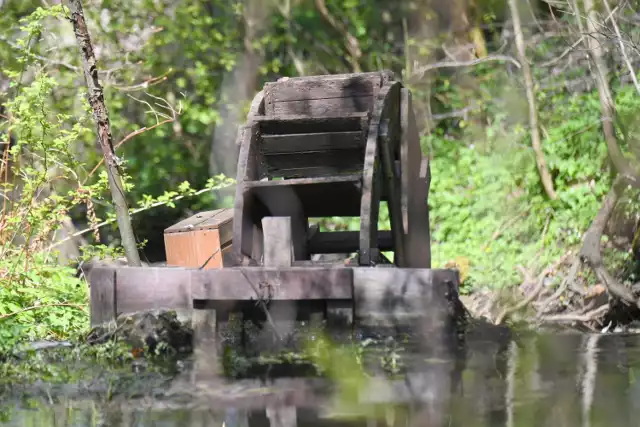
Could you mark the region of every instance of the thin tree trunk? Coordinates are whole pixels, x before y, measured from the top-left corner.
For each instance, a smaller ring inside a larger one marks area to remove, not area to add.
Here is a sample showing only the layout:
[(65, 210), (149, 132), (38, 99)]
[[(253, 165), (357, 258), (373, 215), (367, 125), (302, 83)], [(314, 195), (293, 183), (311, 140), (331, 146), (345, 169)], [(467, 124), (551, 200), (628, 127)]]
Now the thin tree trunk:
[[(586, 34), (584, 38), (590, 56), (595, 67), (594, 72), (600, 100), (602, 116), (602, 126), (609, 155), (612, 163), (617, 172), (623, 175), (633, 182), (637, 181), (635, 172), (623, 154), (618, 143), (614, 125), (615, 121), (615, 106), (607, 78), (609, 71), (603, 53), (603, 40), (597, 27), (600, 20), (596, 11), (593, 0), (584, 0), (584, 13), (587, 17), (586, 22)], [(579, 10), (576, 10), (576, 16), (581, 20)]]
[(122, 243), (129, 266), (141, 266), (141, 263), (131, 223), (119, 166), (113, 147), (108, 111), (105, 104), (103, 90), (99, 82), (97, 66), (92, 44), (85, 19), (81, 0), (69, 0), (70, 18), (74, 28), (74, 32), (80, 49), (84, 73), (88, 91), (88, 99), (92, 108), (97, 127), (98, 140), (102, 149), (107, 170), (112, 198), (116, 211), (116, 215)]
[(558, 197), (554, 189), (552, 177), (549, 172), (542, 147), (538, 123), (538, 117), (534, 91), (534, 85), (532, 73), (528, 62), (526, 56), (524, 40), (518, 7), (518, 0), (509, 0), (509, 6), (512, 17), (517, 49), (525, 82), (526, 92), (529, 108), (529, 122), (533, 149), (535, 153), (536, 162), (544, 189), (548, 197), (553, 200)]

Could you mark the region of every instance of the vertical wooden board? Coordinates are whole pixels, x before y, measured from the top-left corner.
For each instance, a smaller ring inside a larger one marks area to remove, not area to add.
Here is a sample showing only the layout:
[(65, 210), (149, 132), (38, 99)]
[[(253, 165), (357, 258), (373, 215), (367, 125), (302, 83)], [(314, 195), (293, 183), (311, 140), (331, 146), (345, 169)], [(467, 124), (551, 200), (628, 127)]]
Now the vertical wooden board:
[(206, 230), (199, 230), (194, 233), (193, 243), (196, 256), (196, 262), (192, 265), (188, 267), (208, 269), (213, 269), (222, 268), (223, 264), (222, 257), (222, 245), (220, 238), (219, 230), (215, 229), (210, 229)]
[(297, 408), (294, 406), (272, 406), (266, 408), (266, 415), (270, 422), (270, 427), (297, 427)]
[(379, 324), (386, 325), (411, 324), (426, 318), (435, 323), (431, 326), (436, 327), (447, 322), (449, 302), (447, 297), (456, 297), (449, 294), (455, 287), (456, 273), (449, 270), (413, 269), (403, 269), (355, 268), (354, 273), (354, 282), (355, 312), (356, 318), (364, 324)]
[(168, 266), (180, 266), (184, 267), (193, 266), (194, 262), (194, 255), (193, 248), (191, 243), (195, 235), (195, 232), (177, 232), (175, 233), (165, 233), (164, 237), (166, 256), (166, 261)]
[(191, 290), (191, 277), (193, 270), (180, 268), (154, 267), (125, 267), (117, 269), (116, 282), (116, 305), (118, 314), (126, 314), (144, 310), (167, 309), (191, 309), (193, 305)]
[(192, 324), (194, 333), (193, 338), (194, 366), (192, 373), (194, 382), (215, 379), (219, 376), (218, 344), (217, 340), (218, 336), (217, 318), (217, 313), (215, 309), (205, 308), (207, 309), (193, 309)]
[(92, 327), (115, 320), (117, 307), (116, 302), (116, 269), (111, 267), (94, 267), (90, 273), (88, 278), (90, 289), (90, 323)]
[(259, 178), (259, 165), (257, 141), (257, 133), (258, 129), (257, 125), (253, 124), (250, 127), (246, 127), (239, 131), (239, 139), (241, 139), (240, 150), (238, 160), (236, 183), (236, 194), (234, 204), (234, 211), (233, 232), (234, 252), (238, 259), (253, 256), (253, 223), (251, 217), (251, 196), (245, 193), (245, 182), (250, 181), (257, 181)]
[(430, 180), (429, 158), (423, 158), (414, 113), (412, 108), (410, 93), (408, 89), (404, 95), (403, 106), (407, 121), (403, 128), (403, 139), (404, 149), (407, 153), (408, 162), (403, 165), (403, 198), (406, 202), (403, 206), (407, 213), (408, 226), (405, 237), (405, 251), (407, 258), (406, 267), (415, 268), (431, 268), (430, 227), (429, 219), (428, 196)]
[(268, 267), (291, 267), (293, 259), (292, 252), (292, 238), (291, 217), (264, 217), (262, 220), (262, 225), (264, 240), (264, 265)]

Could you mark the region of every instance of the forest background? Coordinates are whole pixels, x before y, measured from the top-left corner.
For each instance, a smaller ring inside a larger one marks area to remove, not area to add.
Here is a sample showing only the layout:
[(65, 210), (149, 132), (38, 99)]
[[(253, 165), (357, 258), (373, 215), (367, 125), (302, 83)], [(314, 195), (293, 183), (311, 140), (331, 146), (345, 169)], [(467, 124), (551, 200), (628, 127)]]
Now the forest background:
[[(344, 73), (390, 69), (412, 90), (423, 150), (431, 158), (432, 178), (429, 202), (434, 266), (460, 269), (463, 295), (511, 295), (520, 309), (532, 302), (537, 313), (562, 312), (574, 298), (603, 293), (635, 305), (638, 214), (637, 120), (640, 98), (637, 70), (639, 60), (640, 14), (634, 0), (394, 0), (85, 0), (84, 7), (104, 89), (117, 155), (126, 173), (125, 182), (132, 223), (144, 262), (164, 260), (163, 229), (196, 212), (231, 206), (237, 154), (236, 127), (244, 122), (251, 99), (264, 83), (286, 76)], [(88, 105), (80, 55), (65, 2), (50, 0), (0, 0), (0, 133), (2, 210), (0, 216), (0, 341), (4, 347), (25, 339), (67, 337), (88, 327), (87, 286), (75, 268), (82, 260), (123, 255), (91, 111)], [(358, 219), (331, 218), (322, 225), (331, 229), (358, 229)], [(517, 310), (506, 309), (500, 319)]]

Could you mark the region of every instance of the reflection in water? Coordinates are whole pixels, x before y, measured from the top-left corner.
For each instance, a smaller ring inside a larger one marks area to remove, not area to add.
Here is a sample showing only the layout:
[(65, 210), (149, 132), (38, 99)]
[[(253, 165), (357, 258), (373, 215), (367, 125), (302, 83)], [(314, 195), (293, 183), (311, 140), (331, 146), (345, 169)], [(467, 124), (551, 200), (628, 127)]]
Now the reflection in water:
[[(203, 384), (187, 393), (165, 394), (157, 398), (115, 399), (109, 402), (87, 399), (51, 400), (30, 409), (25, 401), (18, 407), (0, 406), (0, 415), (6, 426), (46, 426), (59, 427), (92, 426), (135, 427), (198, 427), (213, 426), (236, 427), (350, 426), (385, 427), (408, 426), (453, 427), (565, 427), (636, 426), (640, 404), (640, 388), (635, 380), (635, 369), (640, 363), (640, 336), (559, 334), (536, 334), (516, 336), (512, 342), (508, 337), (479, 334), (467, 337), (465, 346), (451, 358), (427, 358), (413, 354), (407, 375), (397, 378), (374, 374), (355, 390), (344, 384), (342, 389), (327, 389), (308, 379), (292, 378), (262, 382), (255, 380)], [(168, 389), (187, 390), (188, 379), (177, 378)]]

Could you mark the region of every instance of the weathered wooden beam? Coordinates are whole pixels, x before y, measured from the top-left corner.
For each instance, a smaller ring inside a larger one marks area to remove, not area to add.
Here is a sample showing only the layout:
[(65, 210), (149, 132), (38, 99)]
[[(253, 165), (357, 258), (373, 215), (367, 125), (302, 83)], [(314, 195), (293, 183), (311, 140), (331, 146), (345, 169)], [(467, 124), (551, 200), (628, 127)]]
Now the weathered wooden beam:
[(362, 148), (336, 151), (329, 150), (263, 155), (267, 175), (271, 177), (285, 177), (292, 176), (292, 170), (297, 170), (295, 176), (304, 177), (312, 177), (317, 176), (318, 170), (323, 170), (321, 177), (330, 174), (335, 175), (351, 173), (352, 174), (361, 172), (364, 164), (364, 156)]
[(364, 148), (364, 134), (360, 131), (352, 131), (348, 132), (332, 132), (310, 133), (283, 135), (263, 135), (262, 138), (261, 150), (264, 155), (328, 150), (341, 150), (359, 148)]
[[(359, 248), (359, 241), (360, 237), (358, 231), (339, 231), (335, 232), (317, 232), (310, 237), (309, 242), (309, 252), (316, 254), (349, 253), (357, 252)], [(378, 247), (381, 251), (393, 251), (393, 241), (390, 230), (379, 230), (377, 235)]]
[(115, 269), (116, 279), (116, 306), (118, 314), (126, 314), (144, 310), (159, 309), (169, 309), (190, 310), (193, 306), (193, 299), (191, 291), (192, 276), (197, 270), (182, 268), (160, 267), (145, 267), (141, 268), (135, 267), (123, 267)]
[(285, 101), (278, 101), (273, 104), (273, 113), (276, 116), (291, 115), (300, 115), (323, 116), (339, 114), (348, 114), (356, 112), (364, 112), (369, 111), (373, 102), (373, 95), (352, 95), (343, 97), (316, 99)]
[[(293, 192), (300, 201), (307, 218), (331, 216), (358, 216), (360, 209), (360, 196), (361, 174), (327, 177), (303, 178), (287, 180), (261, 181), (245, 182), (246, 195), (251, 195), (267, 204), (271, 200), (281, 200), (290, 197), (289, 193)], [(336, 200), (341, 201), (336, 205)]]
[(269, 116), (259, 117), (253, 119), (257, 123), (262, 134), (276, 134), (280, 135), (289, 134), (312, 133), (319, 132), (340, 132), (361, 131), (368, 121), (369, 115), (366, 111), (355, 113), (338, 115), (317, 117), (305, 115), (280, 116), (276, 117)]
[(92, 269), (89, 275), (90, 291), (90, 323), (92, 327), (116, 320), (116, 272), (114, 268), (97, 266)]
[(360, 268), (354, 268), (353, 273), (355, 314), (357, 323), (365, 325), (407, 325), (412, 324), (417, 327), (416, 321), (428, 328), (442, 328), (447, 323), (453, 320), (448, 312), (450, 299), (457, 293), (459, 279), (457, 271), (440, 269)]
[(353, 271), (349, 268), (300, 268), (241, 267), (206, 271), (193, 271), (191, 280), (192, 294), (195, 299), (226, 300), (257, 300), (254, 288), (258, 289), (264, 299), (281, 300), (351, 299), (353, 295), (352, 287)]
[(291, 267), (293, 258), (291, 217), (265, 217), (261, 219), (264, 239), (264, 265), (268, 267)]

